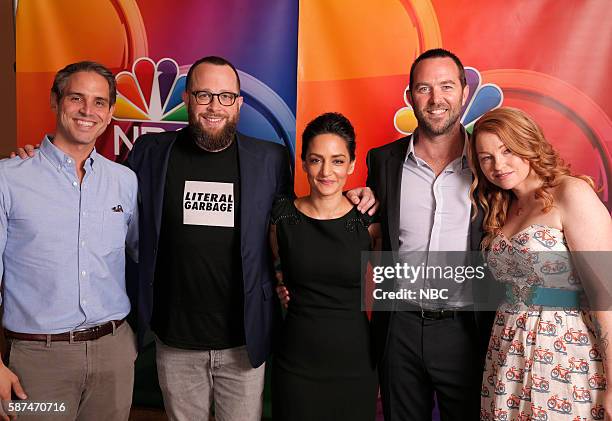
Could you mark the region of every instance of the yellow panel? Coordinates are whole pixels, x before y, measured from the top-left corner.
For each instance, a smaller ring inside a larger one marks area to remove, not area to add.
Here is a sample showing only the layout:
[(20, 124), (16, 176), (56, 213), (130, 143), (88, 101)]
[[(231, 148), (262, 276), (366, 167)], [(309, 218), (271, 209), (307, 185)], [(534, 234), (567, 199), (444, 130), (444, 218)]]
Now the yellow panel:
[(149, 120), (149, 117), (131, 103), (126, 100), (122, 97), (118, 95), (115, 107), (114, 116), (119, 119), (138, 120)]

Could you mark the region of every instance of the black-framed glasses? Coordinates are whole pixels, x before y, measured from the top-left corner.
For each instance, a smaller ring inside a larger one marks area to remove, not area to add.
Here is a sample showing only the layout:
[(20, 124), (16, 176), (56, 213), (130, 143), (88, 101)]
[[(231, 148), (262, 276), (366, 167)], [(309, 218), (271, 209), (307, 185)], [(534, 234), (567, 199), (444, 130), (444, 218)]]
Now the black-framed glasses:
[(204, 91), (192, 91), (191, 94), (195, 97), (196, 101), (199, 105), (207, 105), (211, 103), (216, 96), (219, 103), (224, 106), (230, 106), (234, 104), (239, 95), (232, 92), (222, 92), (215, 94), (211, 92), (202, 90)]

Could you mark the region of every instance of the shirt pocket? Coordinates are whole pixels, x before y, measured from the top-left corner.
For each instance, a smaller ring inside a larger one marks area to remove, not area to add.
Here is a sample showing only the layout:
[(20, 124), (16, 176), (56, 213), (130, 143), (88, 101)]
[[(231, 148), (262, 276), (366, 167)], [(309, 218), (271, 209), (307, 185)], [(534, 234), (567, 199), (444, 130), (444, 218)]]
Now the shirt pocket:
[(129, 214), (125, 212), (105, 211), (103, 212), (102, 235), (102, 245), (104, 250), (112, 251), (124, 249), (128, 226), (127, 222), (129, 218)]

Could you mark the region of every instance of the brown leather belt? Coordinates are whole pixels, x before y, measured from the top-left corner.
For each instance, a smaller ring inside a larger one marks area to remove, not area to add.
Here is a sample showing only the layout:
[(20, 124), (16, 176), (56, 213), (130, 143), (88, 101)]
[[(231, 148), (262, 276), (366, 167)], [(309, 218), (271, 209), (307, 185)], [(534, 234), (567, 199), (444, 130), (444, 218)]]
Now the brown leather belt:
[(6, 337), (20, 340), (35, 341), (42, 341), (46, 342), (61, 341), (77, 342), (94, 340), (112, 333), (120, 326), (124, 323), (125, 319), (115, 321), (111, 321), (88, 329), (76, 330), (58, 334), (31, 334), (14, 332), (5, 329), (5, 333)]

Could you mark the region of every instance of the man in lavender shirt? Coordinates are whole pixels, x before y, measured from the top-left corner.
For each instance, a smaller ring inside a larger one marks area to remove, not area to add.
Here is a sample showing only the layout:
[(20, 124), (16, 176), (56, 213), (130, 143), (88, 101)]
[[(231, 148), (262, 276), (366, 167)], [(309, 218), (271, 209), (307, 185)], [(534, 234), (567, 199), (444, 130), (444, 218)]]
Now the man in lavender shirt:
[[(412, 135), (371, 150), (368, 154), (368, 186), (374, 190), (381, 204), (380, 219), (383, 237), (383, 250), (397, 252), (405, 256), (427, 256), (428, 264), (441, 256), (441, 252), (458, 252), (467, 258), (469, 250), (478, 250), (482, 234), (481, 219), (470, 220), (471, 201), (469, 193), (472, 177), (466, 157), (468, 137), (460, 122), (461, 111), (469, 92), (462, 63), (453, 53), (442, 49), (424, 51), (411, 66), (408, 96), (419, 125)], [(385, 421), (422, 421), (431, 419), (435, 393), (442, 421), (479, 419), (480, 389), (484, 357), (492, 322), (492, 312), (472, 311), (478, 300), (473, 294), (479, 289), (465, 282), (442, 306), (432, 302), (407, 303), (413, 311), (374, 312), (372, 321), (375, 348), (378, 360)]]

